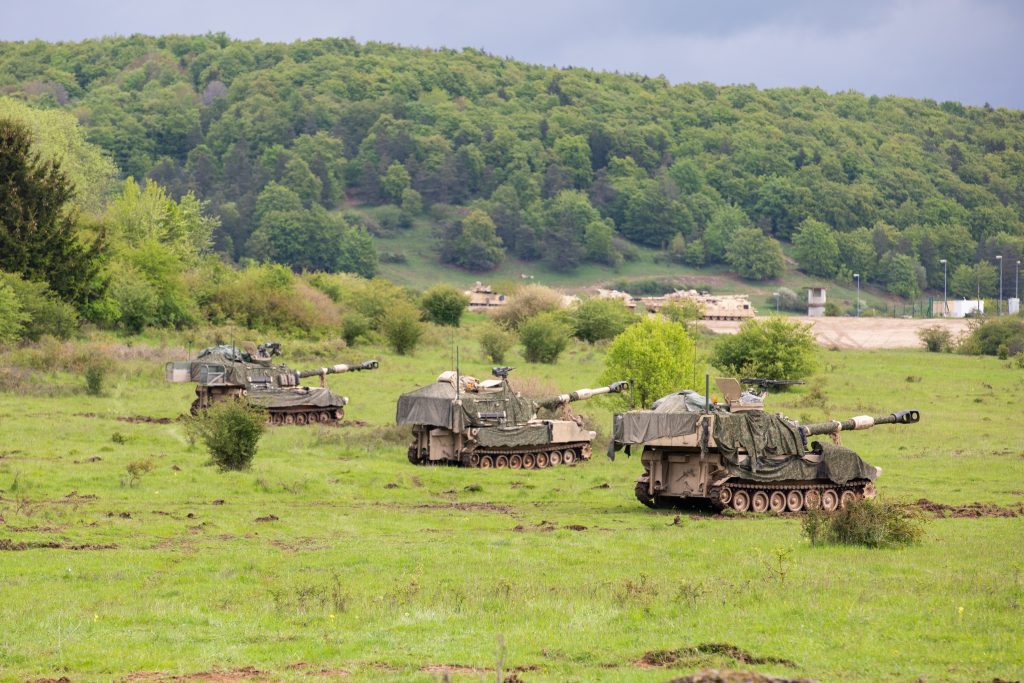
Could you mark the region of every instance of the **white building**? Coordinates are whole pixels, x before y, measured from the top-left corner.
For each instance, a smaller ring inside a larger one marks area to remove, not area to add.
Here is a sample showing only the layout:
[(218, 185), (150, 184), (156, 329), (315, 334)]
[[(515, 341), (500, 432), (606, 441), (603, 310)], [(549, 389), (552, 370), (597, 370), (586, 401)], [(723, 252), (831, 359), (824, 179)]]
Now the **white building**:
[(808, 288), (808, 316), (815, 317), (825, 316), (826, 296), (826, 292), (825, 288)]
[(984, 314), (984, 300), (970, 300), (963, 299), (959, 300), (949, 300), (947, 306), (947, 310), (943, 311), (943, 301), (933, 301), (932, 314), (938, 317), (963, 318), (974, 312)]

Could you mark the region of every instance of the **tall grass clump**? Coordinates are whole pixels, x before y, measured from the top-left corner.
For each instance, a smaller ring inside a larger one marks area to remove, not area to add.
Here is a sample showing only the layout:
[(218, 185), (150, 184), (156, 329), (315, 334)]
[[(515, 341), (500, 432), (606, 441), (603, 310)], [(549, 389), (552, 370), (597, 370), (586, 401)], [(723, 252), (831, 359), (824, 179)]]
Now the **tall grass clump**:
[(216, 404), (192, 420), (191, 428), (208, 449), (212, 462), (222, 470), (243, 470), (249, 467), (256, 453), (259, 441), (266, 428), (266, 411), (245, 401), (229, 401)]
[(813, 545), (833, 544), (846, 545), (859, 545), (876, 548), (910, 545), (919, 541), (924, 531), (919, 519), (907, 505), (895, 502), (872, 500), (859, 500), (850, 503), (844, 508), (831, 512), (809, 510), (803, 521), (802, 530)]

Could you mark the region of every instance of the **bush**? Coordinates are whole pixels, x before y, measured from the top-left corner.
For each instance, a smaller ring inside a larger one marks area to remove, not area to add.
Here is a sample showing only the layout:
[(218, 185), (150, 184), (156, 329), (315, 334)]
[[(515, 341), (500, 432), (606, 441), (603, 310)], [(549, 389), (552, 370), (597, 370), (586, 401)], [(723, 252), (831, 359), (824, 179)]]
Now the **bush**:
[(532, 284), (522, 287), (511, 296), (509, 302), (494, 313), (494, 319), (509, 329), (517, 329), (523, 321), (533, 317), (540, 313), (560, 310), (562, 306), (562, 297), (559, 292), (541, 285)]
[(21, 333), (22, 338), (31, 341), (37, 341), (45, 334), (64, 340), (73, 336), (78, 327), (78, 315), (73, 306), (59, 299), (46, 283), (26, 280), (15, 274), (0, 272), (0, 280), (9, 286), (17, 298), (23, 314), (27, 317)]
[(695, 357), (695, 343), (682, 325), (662, 317), (644, 319), (628, 328), (613, 340), (605, 360), (605, 369), (599, 381), (607, 384), (621, 380), (633, 380), (632, 395), (619, 394), (609, 398), (620, 408), (627, 409), (635, 396), (641, 407), (647, 407), (656, 399), (667, 394), (687, 388), (697, 389), (693, 385), (695, 375), (703, 375), (704, 367)]
[(251, 329), (264, 330), (272, 329), (281, 331), (323, 335), (338, 329), (341, 321), (339, 312), (329, 293), (324, 292), (311, 283), (297, 277), (286, 267), (279, 265), (261, 265), (248, 268), (236, 274), (229, 274), (213, 288), (209, 296), (209, 307), (217, 319), (229, 320)]
[(259, 441), (266, 427), (266, 411), (245, 401), (235, 401), (229, 400), (215, 404), (203, 413), (192, 419), (194, 431), (207, 448), (211, 457), (211, 461), (223, 470), (243, 470), (248, 468), (256, 453)]
[(469, 298), (460, 291), (449, 285), (441, 284), (430, 288), (424, 295), (421, 301), (421, 306), (425, 318), (435, 324), (454, 327), (459, 327), (461, 318), (469, 303)]
[(780, 317), (773, 316), (765, 320), (745, 320), (736, 334), (725, 336), (717, 345), (713, 354), (713, 364), (721, 369), (739, 376), (761, 377), (775, 379), (802, 379), (811, 374), (816, 366), (816, 342), (810, 331), (810, 325), (787, 321)]
[[(777, 289), (778, 297), (778, 310), (806, 312), (806, 301), (802, 300), (799, 295), (790, 288), (782, 287)], [(776, 308), (776, 297), (773, 295), (766, 298), (766, 305), (771, 309)]]
[(419, 342), (424, 331), (419, 319), (420, 315), (418, 309), (408, 302), (398, 302), (384, 315), (381, 325), (381, 329), (393, 350), (400, 355), (405, 355), (412, 352)]
[(972, 328), (969, 338), (964, 346), (966, 351), (987, 355), (999, 355), (1001, 346), (1005, 347), (1005, 356), (1012, 356), (1024, 351), (1024, 317), (1017, 315), (991, 319), (985, 321)]
[(502, 327), (492, 323), (483, 326), (478, 334), (481, 347), (486, 357), (493, 363), (503, 363), (509, 350), (515, 342), (515, 335)]
[(929, 352), (940, 352), (949, 350), (952, 345), (952, 336), (949, 330), (939, 325), (934, 325), (922, 329), (918, 331), (918, 335)]
[(21, 337), (25, 324), (29, 319), (29, 315), (23, 312), (21, 304), (13, 289), (4, 282), (0, 280), (0, 344), (17, 342)]
[(155, 466), (153, 460), (136, 460), (129, 462), (126, 466), (126, 471), (128, 475), (127, 483), (128, 487), (134, 487), (141, 479), (144, 475), (152, 471)]
[(558, 357), (567, 346), (572, 332), (570, 326), (565, 323), (561, 315), (555, 312), (545, 312), (530, 318), (521, 324), (519, 329), (520, 339), (524, 349), (524, 357), (528, 362), (555, 363)]
[(84, 374), (86, 385), (86, 393), (91, 396), (100, 396), (103, 391), (103, 385), (107, 368), (102, 363), (91, 363), (86, 368)]
[(910, 508), (904, 504), (892, 502), (862, 499), (852, 502), (842, 509), (829, 513), (819, 510), (809, 510), (803, 522), (803, 531), (813, 545), (824, 543), (878, 547), (909, 545), (919, 541), (924, 532), (918, 518)]
[(602, 340), (614, 338), (624, 330), (636, 320), (636, 315), (626, 307), (620, 299), (604, 299), (594, 298), (580, 302), (570, 314), (574, 329), (574, 335), (581, 340), (591, 343)]
[(351, 312), (342, 317), (341, 330), (341, 335), (347, 346), (354, 346), (359, 338), (367, 333), (370, 329), (370, 321), (364, 316), (357, 312)]

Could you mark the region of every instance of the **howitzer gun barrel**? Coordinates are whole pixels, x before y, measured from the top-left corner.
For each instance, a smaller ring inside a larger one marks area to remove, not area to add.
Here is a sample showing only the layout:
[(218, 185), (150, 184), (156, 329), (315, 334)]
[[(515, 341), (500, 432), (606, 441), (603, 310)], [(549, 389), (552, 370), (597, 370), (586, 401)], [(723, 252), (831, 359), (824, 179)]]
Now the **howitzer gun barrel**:
[(918, 410), (902, 410), (889, 415), (876, 417), (866, 416), (858, 416), (845, 420), (803, 425), (799, 427), (805, 436), (809, 436), (835, 433), (841, 431), (868, 429), (880, 424), (913, 424), (919, 422), (920, 416)]
[(593, 389), (582, 389), (565, 394), (563, 394), (538, 402), (539, 407), (552, 408), (572, 402), (582, 400), (586, 400), (596, 396), (611, 393), (620, 393), (628, 387), (628, 381), (618, 381), (607, 386)]
[(334, 374), (364, 370), (376, 369), (379, 364), (377, 360), (372, 360), (356, 365), (352, 365), (342, 364), (310, 370), (303, 370), (295, 372), (298, 379), (317, 376), (323, 377), (329, 374)]

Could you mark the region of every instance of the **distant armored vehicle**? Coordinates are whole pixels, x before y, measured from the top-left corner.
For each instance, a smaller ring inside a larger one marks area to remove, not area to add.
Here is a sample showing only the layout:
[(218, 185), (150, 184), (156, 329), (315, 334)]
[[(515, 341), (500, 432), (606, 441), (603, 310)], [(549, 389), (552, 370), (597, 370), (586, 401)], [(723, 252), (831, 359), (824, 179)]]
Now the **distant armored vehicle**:
[(408, 458), (414, 465), (445, 464), (484, 468), (541, 469), (562, 464), (571, 465), (590, 458), (596, 433), (585, 429), (578, 417), (567, 414), (564, 419), (540, 419), (538, 409), (567, 408), (570, 402), (587, 399), (601, 394), (621, 392), (627, 387), (626, 381), (595, 389), (584, 389), (536, 401), (525, 398), (513, 390), (508, 381), (509, 367), (499, 367), (492, 370), (497, 379), (480, 382), (473, 377), (459, 376), (453, 371), (442, 373), (434, 383), (403, 395), (398, 400), (396, 423), (412, 425), (413, 441), (408, 450)]
[[(868, 428), (882, 424), (912, 424), (920, 421), (917, 410), (906, 410), (878, 417), (860, 416), (846, 420), (803, 425), (785, 417), (764, 412), (763, 395), (742, 391), (736, 379), (720, 379), (717, 384), (727, 399), (727, 406), (712, 405), (705, 397), (688, 390), (656, 400), (651, 409), (615, 415), (609, 457), (620, 448), (642, 447), (643, 474), (636, 482), (635, 493), (638, 500), (649, 507), (670, 507), (683, 503), (704, 503), (721, 510), (728, 507), (740, 512), (794, 512), (818, 508), (831, 511), (859, 498), (872, 498), (875, 494), (874, 480), (882, 471), (866, 463), (853, 451), (840, 445), (839, 432)], [(832, 440), (807, 442), (808, 436), (831, 435)]]
[[(334, 424), (343, 417), (348, 398), (334, 393), (326, 387), (326, 375), (331, 374), (376, 369), (379, 362), (372, 360), (356, 365), (338, 365), (310, 370), (296, 371), (283, 364), (274, 364), (272, 358), (280, 353), (280, 343), (259, 344), (255, 355), (226, 344), (202, 350), (193, 361), (167, 363), (166, 380), (173, 382), (195, 382), (197, 397), (190, 408), (193, 415), (207, 408), (214, 402), (245, 397), (250, 402), (268, 409), (268, 423), (274, 425)], [(320, 378), (320, 387), (301, 386), (301, 379), (315, 376)]]

